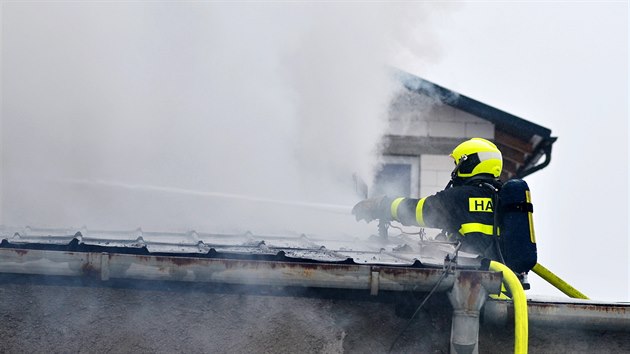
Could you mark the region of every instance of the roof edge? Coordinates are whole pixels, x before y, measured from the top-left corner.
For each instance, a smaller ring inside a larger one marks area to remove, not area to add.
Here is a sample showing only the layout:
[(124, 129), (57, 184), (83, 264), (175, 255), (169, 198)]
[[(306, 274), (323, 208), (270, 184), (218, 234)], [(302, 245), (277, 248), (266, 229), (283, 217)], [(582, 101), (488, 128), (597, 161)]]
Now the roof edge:
[(405, 88), (412, 91), (438, 99), (443, 103), (491, 122), (498, 128), (519, 136), (525, 137), (525, 135), (537, 135), (544, 139), (548, 139), (551, 135), (551, 130), (547, 128), (504, 111), (498, 109), (427, 80), (396, 68), (392, 68), (394, 76), (398, 78)]

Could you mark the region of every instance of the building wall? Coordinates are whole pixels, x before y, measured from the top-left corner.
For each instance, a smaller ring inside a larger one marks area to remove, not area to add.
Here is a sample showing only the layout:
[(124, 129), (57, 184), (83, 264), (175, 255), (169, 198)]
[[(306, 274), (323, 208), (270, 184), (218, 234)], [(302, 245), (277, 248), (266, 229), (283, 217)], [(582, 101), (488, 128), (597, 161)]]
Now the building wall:
[[(302, 353), (387, 353), (394, 342), (391, 353), (449, 353), (452, 310), (444, 293), (435, 293), (411, 322), (408, 317), (417, 307), (424, 294), (415, 294), (405, 302), (369, 300), (369, 295), (340, 297), (338, 292), (318, 298), (309, 293), (284, 293), (277, 291), (267, 294), (253, 294), (233, 288), (229, 291), (217, 285), (202, 287), (198, 284), (146, 283), (108, 284), (84, 284), (75, 278), (59, 282), (49, 278), (18, 277), (10, 279), (3, 275), (0, 287), (2, 298), (0, 305), (0, 353)], [(529, 327), (529, 352), (534, 353), (627, 353), (630, 346), (630, 337), (627, 332), (588, 331), (572, 328), (569, 322), (566, 328)], [(497, 326), (481, 323), (479, 337), (479, 353), (512, 353), (514, 344), (513, 325)]]
[(440, 155), (425, 154), (421, 155), (420, 174), (420, 196), (427, 196), (444, 189), (450, 178), (451, 173), (454, 167), (452, 158), (447, 155)]
[(453, 148), (460, 142), (472, 137), (480, 137), (494, 140), (494, 125), (483, 119), (439, 102), (431, 97), (409, 92), (403, 92), (393, 101), (390, 111), (390, 122), (387, 134), (391, 138), (383, 152), (383, 162), (388, 163), (402, 157), (410, 161), (421, 161), (416, 164), (418, 181), (411, 181), (412, 189), (419, 192), (412, 197), (421, 197), (433, 194), (443, 189), (450, 179), (450, 175), (454, 166), (452, 160), (448, 155)]
[(406, 136), (446, 137), (453, 138), (460, 138), (481, 137), (489, 139), (494, 139), (494, 125), (486, 120), (480, 118), (447, 105), (442, 104), (429, 97), (413, 93), (405, 93), (398, 96), (392, 104), (388, 134)]

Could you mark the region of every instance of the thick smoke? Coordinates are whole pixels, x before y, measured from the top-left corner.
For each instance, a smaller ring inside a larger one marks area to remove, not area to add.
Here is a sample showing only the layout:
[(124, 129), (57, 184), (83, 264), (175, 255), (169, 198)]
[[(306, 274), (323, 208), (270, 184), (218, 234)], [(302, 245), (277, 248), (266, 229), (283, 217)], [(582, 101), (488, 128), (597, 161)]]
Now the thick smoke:
[(353, 172), (369, 180), (375, 165), (379, 142), (386, 125), (386, 113), (395, 88), (387, 68), (393, 54), (407, 43), (406, 35), (413, 12), (422, 13), (421, 5), (398, 7), (381, 4), (346, 4), (104, 3), (56, 3), (31, 2), (3, 4), (2, 63), (2, 223), (13, 226), (72, 227), (86, 226), (90, 229), (200, 230), (225, 232), (362, 233), (368, 229), (356, 223), (348, 211), (356, 199), (352, 179)]

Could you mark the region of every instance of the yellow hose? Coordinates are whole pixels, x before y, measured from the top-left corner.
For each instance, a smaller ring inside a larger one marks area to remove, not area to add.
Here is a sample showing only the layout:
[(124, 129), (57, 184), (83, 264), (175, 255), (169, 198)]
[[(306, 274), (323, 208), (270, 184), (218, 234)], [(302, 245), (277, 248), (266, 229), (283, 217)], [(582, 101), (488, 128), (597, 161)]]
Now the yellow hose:
[(532, 271), (561, 291), (565, 294), (572, 298), (588, 299), (588, 297), (570, 285), (543, 266), (538, 263), (532, 268)]
[(515, 316), (515, 341), (514, 354), (526, 354), (528, 350), (528, 322), (527, 301), (524, 290), (517, 276), (506, 266), (501, 263), (491, 260), (489, 269), (493, 271), (499, 271), (503, 273), (503, 279), (504, 283), (511, 292), (514, 306)]

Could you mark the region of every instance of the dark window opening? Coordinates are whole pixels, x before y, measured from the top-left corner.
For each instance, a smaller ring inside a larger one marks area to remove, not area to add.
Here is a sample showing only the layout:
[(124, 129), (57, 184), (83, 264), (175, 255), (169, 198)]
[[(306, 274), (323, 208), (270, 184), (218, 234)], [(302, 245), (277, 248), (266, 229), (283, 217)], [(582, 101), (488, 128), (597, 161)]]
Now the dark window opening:
[(412, 166), (409, 164), (388, 163), (383, 165), (375, 177), (374, 181), (374, 185), (371, 192), (371, 196), (377, 196), (386, 195), (390, 197), (407, 196), (411, 196), (411, 172)]

